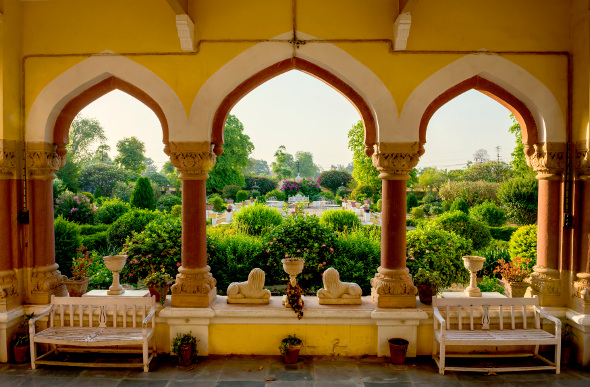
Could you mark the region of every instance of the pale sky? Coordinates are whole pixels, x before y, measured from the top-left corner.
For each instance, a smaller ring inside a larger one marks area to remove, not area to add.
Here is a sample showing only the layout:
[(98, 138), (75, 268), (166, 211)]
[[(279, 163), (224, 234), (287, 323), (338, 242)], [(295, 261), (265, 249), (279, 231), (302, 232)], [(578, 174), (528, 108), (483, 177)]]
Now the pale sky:
[[(347, 149), (347, 132), (361, 118), (355, 108), (337, 92), (319, 80), (298, 71), (290, 71), (263, 84), (242, 99), (231, 112), (241, 121), (255, 148), (251, 156), (272, 163), (274, 153), (280, 145), (285, 145), (288, 152), (294, 155), (298, 151), (312, 152), (315, 163), (328, 170), (331, 164), (347, 164), (352, 161), (352, 152)], [(495, 146), (500, 145), (500, 159), (509, 162), (515, 139), (507, 130), (512, 124), (508, 110), (490, 98), (476, 91), (469, 91), (451, 101), (437, 111), (430, 121), (427, 134), (426, 151), (417, 167), (436, 167), (446, 169), (462, 168), (478, 149), (485, 149), (493, 160), (497, 158)], [(121, 138), (135, 136), (146, 144), (146, 156), (152, 158), (159, 169), (168, 158), (163, 151), (161, 126), (155, 114), (139, 101), (120, 91), (113, 91), (94, 102), (81, 111), (82, 116), (97, 118), (105, 130), (111, 150), (111, 159), (116, 156), (116, 144)]]

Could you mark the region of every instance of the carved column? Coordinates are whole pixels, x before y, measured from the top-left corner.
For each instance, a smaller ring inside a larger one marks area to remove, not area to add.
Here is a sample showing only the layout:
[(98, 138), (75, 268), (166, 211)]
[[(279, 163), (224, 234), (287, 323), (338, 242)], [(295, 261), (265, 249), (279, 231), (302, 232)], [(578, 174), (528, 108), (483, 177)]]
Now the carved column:
[(409, 177), (409, 172), (417, 165), (419, 158), (424, 152), (419, 143), (378, 143), (373, 154), (373, 164), (380, 172), (379, 176), (382, 180), (381, 251), (381, 264), (377, 270), (378, 272), (371, 281), (372, 288), (371, 295), (378, 307), (391, 308), (416, 308), (416, 290), (406, 264), (406, 181)]
[(577, 279), (573, 282), (573, 308), (578, 312), (586, 314), (590, 314), (590, 140), (588, 141), (583, 141), (575, 143), (576, 167), (576, 179), (581, 182), (583, 199), (582, 204), (580, 228), (580, 234), (582, 237), (580, 241), (580, 256), (573, 259), (579, 259), (579, 265), (576, 266), (580, 272), (576, 274)]
[(171, 303), (173, 307), (208, 307), (216, 296), (216, 281), (210, 273), (210, 268), (207, 264), (206, 237), (206, 181), (209, 172), (215, 164), (216, 156), (211, 150), (211, 144), (207, 142), (184, 142), (182, 143), (170, 143), (168, 153), (172, 163), (179, 171), (182, 182), (182, 238), (181, 265), (174, 284), (171, 289), (172, 297)]
[(12, 206), (14, 202), (13, 193), (17, 178), (16, 169), (16, 141), (0, 140), (0, 223), (3, 229), (0, 233), (0, 312), (4, 312), (20, 304), (18, 292), (18, 281), (15, 270), (13, 268), (13, 247), (14, 229), (16, 226), (16, 220)]
[(559, 267), (561, 219), (562, 219), (561, 192), (562, 174), (565, 170), (566, 162), (566, 143), (544, 143), (535, 145), (527, 151), (527, 162), (537, 173), (537, 179), (539, 179), (537, 233), (537, 263), (531, 275), (531, 286), (533, 295), (538, 295), (541, 306), (556, 306), (561, 305), (561, 284)]
[(62, 280), (62, 276), (55, 261), (54, 213), (53, 208), (53, 181), (56, 171), (61, 167), (62, 159), (57, 153), (55, 144), (43, 143), (27, 143), (26, 159), (28, 203), (30, 211), (30, 236), (29, 245), (32, 252), (32, 258), (33, 266), (29, 274), (27, 298), (29, 303), (38, 304), (45, 304), (50, 302), (51, 295), (62, 296), (68, 296), (66, 287)]

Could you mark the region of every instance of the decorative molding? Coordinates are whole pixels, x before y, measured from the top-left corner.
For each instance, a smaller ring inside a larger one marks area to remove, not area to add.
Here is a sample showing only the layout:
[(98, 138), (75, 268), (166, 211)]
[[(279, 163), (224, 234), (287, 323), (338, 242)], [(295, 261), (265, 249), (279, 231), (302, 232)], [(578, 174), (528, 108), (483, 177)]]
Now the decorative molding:
[(531, 287), (533, 295), (538, 295), (542, 298), (544, 296), (560, 296), (561, 292), (561, 283), (559, 270), (546, 268), (538, 266), (534, 266), (530, 277), (531, 279)]
[(165, 152), (170, 156), (171, 163), (175, 166), (180, 174), (179, 177), (184, 180), (205, 180), (209, 177), (208, 172), (214, 167), (216, 160), (216, 156), (211, 150), (211, 142), (170, 142), (168, 147), (165, 148)]
[(409, 172), (418, 164), (419, 158), (424, 152), (424, 149), (419, 142), (405, 143), (389, 143), (379, 142), (374, 147), (375, 151), (372, 157), (373, 164), (380, 173), (379, 178), (386, 180), (407, 180), (409, 177)]
[(380, 266), (377, 270), (379, 272), (370, 281), (372, 288), (371, 296), (378, 307), (407, 307), (416, 308), (416, 299), (417, 289), (414, 285), (408, 268), (396, 270), (386, 269)]
[(194, 23), (187, 14), (176, 14), (176, 25), (181, 45), (181, 49), (184, 51), (195, 51), (194, 27)]
[(537, 179), (544, 180), (557, 180), (561, 178), (561, 174), (565, 171), (566, 163), (566, 144), (561, 142), (548, 142), (525, 147), (525, 152), (527, 164), (537, 172)]
[(27, 176), (29, 179), (44, 180), (51, 180), (56, 178), (55, 173), (62, 165), (62, 159), (57, 152), (57, 145), (43, 142), (37, 143), (29, 143), (26, 144), (26, 160)]
[(190, 269), (179, 266), (179, 273), (176, 277), (176, 282), (171, 288), (172, 297), (171, 304), (174, 307), (208, 307), (214, 299), (216, 295), (216, 281), (210, 273), (210, 265), (203, 268), (195, 269)]
[(329, 268), (324, 271), (322, 278), (323, 284), (323, 289), (318, 290), (317, 294), (320, 305), (328, 305), (332, 304), (341, 305), (358, 305), (362, 304), (361, 298), (362, 294), (362, 290), (357, 283), (341, 282), (339, 272), (333, 268)]
[(411, 24), (411, 15), (408, 11), (400, 14), (397, 18), (394, 25), (394, 50), (399, 51), (406, 50), (407, 40), (409, 36), (410, 32)]
[(583, 141), (577, 141), (575, 144), (576, 171), (576, 177), (583, 180), (590, 180), (590, 140)]
[(5, 312), (11, 309), (20, 304), (19, 300), (18, 289), (18, 280), (15, 271), (11, 270), (0, 271), (0, 312)]
[(0, 140), (0, 179), (16, 179), (16, 141)]
[(229, 285), (227, 291), (227, 303), (254, 304), (268, 304), (270, 299), (271, 293), (268, 289), (264, 289), (265, 279), (265, 272), (259, 268), (255, 268), (249, 273), (248, 280), (244, 282), (234, 282)]
[(52, 265), (32, 268), (29, 285), (29, 303), (36, 304), (45, 304), (49, 303), (52, 295), (60, 297), (64, 297), (68, 295), (67, 289), (63, 281), (64, 275), (63, 277), (58, 269), (59, 265), (56, 263)]

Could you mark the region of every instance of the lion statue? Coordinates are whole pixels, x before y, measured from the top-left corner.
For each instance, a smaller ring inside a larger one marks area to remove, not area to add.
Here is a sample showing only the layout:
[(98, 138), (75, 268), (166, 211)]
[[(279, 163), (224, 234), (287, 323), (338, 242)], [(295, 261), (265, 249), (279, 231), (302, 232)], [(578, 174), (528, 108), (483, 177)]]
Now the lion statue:
[(254, 268), (249, 274), (247, 282), (235, 282), (230, 284), (227, 290), (227, 303), (268, 303), (271, 295), (270, 290), (264, 289), (265, 277), (265, 272), (258, 268)]
[(354, 283), (341, 282), (339, 274), (337, 270), (333, 268), (328, 268), (323, 275), (323, 283), (324, 287), (317, 292), (320, 304), (334, 303), (339, 304), (360, 304), (361, 302), (360, 298), (362, 294), (362, 291), (359, 285)]

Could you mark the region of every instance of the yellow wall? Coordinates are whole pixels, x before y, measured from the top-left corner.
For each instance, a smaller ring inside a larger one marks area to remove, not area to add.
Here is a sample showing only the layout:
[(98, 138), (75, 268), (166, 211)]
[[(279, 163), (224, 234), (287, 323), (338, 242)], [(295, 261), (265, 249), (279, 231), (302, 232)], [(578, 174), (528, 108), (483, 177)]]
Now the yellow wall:
[(20, 107), (21, 85), (21, 31), (22, 25), (21, 2), (17, 0), (6, 0), (4, 4), (4, 15), (2, 25), (2, 44), (0, 48), (0, 57), (2, 65), (1, 70), (1, 80), (3, 120), (0, 129), (0, 138), (11, 140), (17, 140), (21, 138), (19, 132), (21, 127), (20, 123), (21, 115)]

